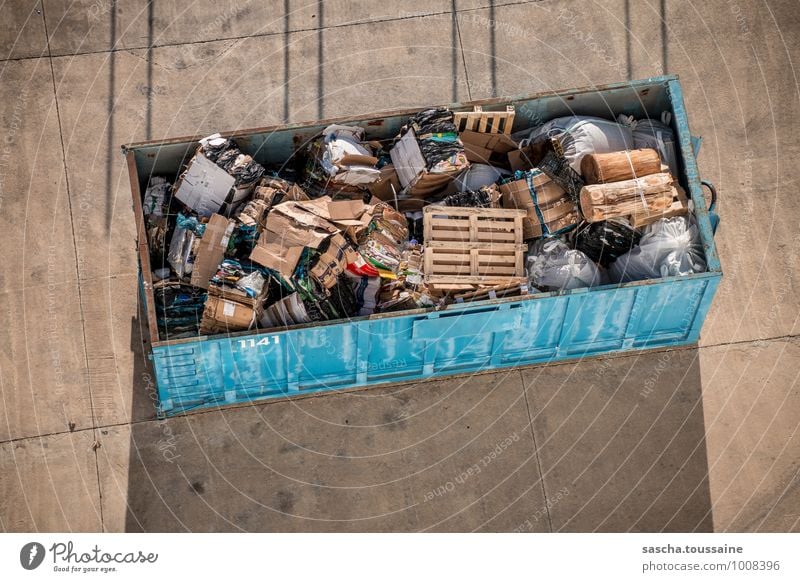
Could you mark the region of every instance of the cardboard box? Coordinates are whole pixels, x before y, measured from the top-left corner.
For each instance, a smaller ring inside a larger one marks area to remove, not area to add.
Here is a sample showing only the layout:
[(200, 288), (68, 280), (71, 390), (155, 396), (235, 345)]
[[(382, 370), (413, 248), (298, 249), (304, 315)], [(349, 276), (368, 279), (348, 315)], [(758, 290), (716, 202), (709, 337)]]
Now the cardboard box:
[(517, 144), (509, 135), (496, 133), (485, 133), (467, 130), (459, 133), (459, 136), (466, 149), (467, 144), (496, 153), (505, 154), (517, 149)]
[(530, 148), (524, 148), (522, 149), (514, 149), (508, 153), (508, 161), (512, 171), (525, 170), (532, 169), (535, 165), (532, 160), (532, 153)]
[(398, 176), (393, 164), (388, 164), (380, 169), (381, 178), (369, 186), (369, 190), (372, 195), (382, 201), (394, 201), (395, 195), (400, 193), (401, 187)]
[(531, 178), (539, 208), (538, 213), (527, 180), (523, 179), (507, 183), (500, 186), (504, 208), (512, 208), (525, 209), (527, 214), (523, 221), (523, 239), (542, 237), (544, 231), (543, 222), (552, 233), (579, 222), (579, 215), (577, 207), (569, 198), (565, 191), (542, 172), (534, 171)]
[(175, 197), (184, 204), (202, 216), (210, 216), (218, 211), (226, 201), (235, 181), (234, 177), (205, 157), (202, 153), (198, 152), (190, 161), (185, 171), (180, 178), (175, 189)]
[(488, 163), (493, 153), (491, 149), (486, 148), (464, 141), (464, 149), (468, 160), (473, 163)]
[(367, 210), (368, 206), (359, 200), (331, 200), (327, 202), (327, 216), (332, 222), (341, 221), (358, 221), (364, 214)]
[(291, 201), (275, 205), (268, 215), (266, 226), (250, 256), (252, 261), (279, 272), (286, 278), (291, 278), (304, 247), (318, 248), (330, 235), (339, 232), (337, 228), (327, 220), (312, 212), (305, 206), (320, 201), (298, 202)]
[(234, 228), (234, 222), (218, 214), (213, 214), (206, 226), (205, 231), (198, 243), (191, 276), (191, 285), (208, 290), (210, 280), (216, 272), (219, 265), (222, 261)]
[(219, 333), (223, 332), (245, 330), (255, 325), (260, 315), (259, 310), (244, 304), (211, 294), (209, 294), (206, 300), (201, 323), (201, 333)]

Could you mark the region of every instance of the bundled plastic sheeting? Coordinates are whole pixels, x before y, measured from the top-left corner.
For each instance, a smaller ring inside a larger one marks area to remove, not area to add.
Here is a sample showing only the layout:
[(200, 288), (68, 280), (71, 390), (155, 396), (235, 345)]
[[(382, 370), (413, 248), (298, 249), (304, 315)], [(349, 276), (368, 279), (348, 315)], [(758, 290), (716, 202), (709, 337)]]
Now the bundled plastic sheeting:
[(443, 107), (425, 110), (411, 116), (409, 123), (417, 137), (420, 150), (430, 172), (448, 172), (458, 168), (468, 166), (463, 145), (458, 136), (452, 111)]
[(635, 247), (642, 234), (635, 230), (626, 219), (615, 219), (606, 221), (591, 223), (584, 222), (578, 229), (575, 235), (575, 247), (594, 261), (599, 263), (606, 268), (620, 256), (628, 252)]
[(446, 197), (439, 203), (443, 205), (455, 207), (474, 207), (487, 208), (499, 206), (500, 192), (494, 187), (483, 187), (476, 191), (465, 191), (456, 193)]
[[(588, 116), (569, 116), (554, 119), (534, 129), (520, 145), (521, 149), (530, 143), (534, 144), (556, 136), (559, 140), (565, 157), (576, 172), (580, 172), (580, 165), (584, 156), (591, 153), (606, 153), (634, 149), (634, 141), (630, 127), (613, 121), (601, 118)], [(513, 137), (526, 137), (516, 135)]]
[(375, 312), (377, 302), (377, 298), (381, 288), (381, 281), (380, 277), (373, 277), (362, 275), (358, 275), (348, 272), (347, 275), (351, 282), (355, 296), (358, 310), (357, 315), (362, 316), (370, 315)]
[(305, 170), (305, 189), (315, 198), (324, 195), (327, 191), (344, 193), (361, 194), (371, 185), (379, 180), (382, 174), (376, 166), (378, 159), (374, 157), (371, 147), (363, 141), (365, 133), (363, 128), (356, 126), (346, 126), (333, 124), (324, 129), (321, 136), (313, 140), (306, 149), (307, 159)]
[(248, 297), (253, 298), (260, 297), (264, 288), (266, 280), (262, 274), (258, 271), (254, 271), (249, 274), (242, 277), (236, 282), (236, 288), (245, 293)]
[(151, 253), (151, 260), (154, 265), (163, 264), (165, 251), (168, 220), (164, 213), (165, 206), (171, 186), (164, 177), (153, 176), (150, 180), (143, 201), (143, 213), (145, 217), (147, 238)]
[(166, 280), (162, 280), (153, 284), (157, 324), (161, 335), (165, 339), (176, 339), (182, 337), (192, 337), (197, 335), (201, 316), (206, 298), (206, 292), (201, 289)]
[(193, 265), (190, 261), (191, 253), (195, 240), (195, 235), (192, 231), (176, 227), (172, 236), (167, 256), (167, 260), (176, 273), (179, 279), (191, 274)]
[(614, 282), (628, 282), (663, 277), (687, 275), (706, 271), (706, 266), (700, 234), (694, 219), (681, 216), (659, 220), (646, 228), (638, 246), (615, 261), (609, 269), (610, 279)]
[(149, 184), (146, 190), (143, 201), (143, 213), (147, 219), (159, 218), (163, 216), (163, 209), (165, 204), (167, 193), (170, 188), (170, 184), (162, 177), (155, 176), (150, 178)]
[(237, 186), (254, 184), (261, 178), (265, 171), (263, 167), (253, 160), (251, 156), (243, 154), (238, 148), (234, 147), (222, 153), (217, 159), (216, 163), (232, 176), (236, 179), (235, 183)]
[(265, 169), (249, 155), (243, 153), (234, 141), (222, 138), (218, 133), (200, 140), (199, 153), (222, 169), (234, 179), (232, 195), (228, 196), (224, 214), (229, 217), (251, 193), (255, 185), (265, 173)]
[(596, 286), (602, 284), (602, 275), (596, 264), (581, 251), (572, 249), (560, 239), (556, 238), (543, 239), (535, 244), (528, 258), (528, 267), (529, 283), (532, 287), (562, 290)]
[(191, 216), (187, 216), (179, 212), (176, 219), (176, 229), (188, 230), (194, 232), (197, 236), (202, 237), (205, 231), (206, 224), (199, 221), (197, 217)]
[(235, 178), (236, 187), (253, 184), (261, 178), (265, 171), (263, 167), (253, 160), (251, 156), (242, 153), (235, 142), (221, 137), (218, 133), (200, 140), (202, 154)]
[(215, 163), (216, 163), (222, 153), (232, 148), (236, 147), (235, 143), (228, 139), (221, 137), (221, 135), (217, 133), (200, 140), (202, 151), (206, 158)]
[(180, 278), (191, 274), (193, 269), (193, 255), (194, 245), (198, 237), (202, 237), (206, 228), (206, 224), (202, 223), (194, 216), (189, 216), (179, 213), (176, 219), (176, 225), (171, 240), (167, 256), (167, 260)]

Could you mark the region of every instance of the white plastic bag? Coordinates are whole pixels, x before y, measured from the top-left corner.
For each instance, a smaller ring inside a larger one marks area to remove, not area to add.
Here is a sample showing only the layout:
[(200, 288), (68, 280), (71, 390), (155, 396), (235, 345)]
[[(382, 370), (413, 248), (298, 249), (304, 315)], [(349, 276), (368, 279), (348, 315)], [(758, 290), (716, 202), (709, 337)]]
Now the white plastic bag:
[(673, 131), (669, 125), (671, 117), (669, 112), (664, 112), (660, 121), (652, 119), (643, 119), (632, 122), (631, 126), (635, 149), (650, 148), (657, 150), (663, 163), (667, 164), (673, 176), (678, 177), (678, 168), (675, 139)]
[(557, 238), (543, 239), (534, 245), (527, 260), (528, 266), (529, 285), (536, 287), (543, 287), (562, 290), (596, 286), (603, 283), (602, 274), (595, 263), (582, 252), (568, 247), (564, 242)]
[(486, 164), (474, 163), (460, 174), (454, 181), (457, 192), (476, 191), (482, 187), (494, 184), (502, 177), (510, 175), (507, 170), (499, 169)]
[(706, 266), (700, 234), (694, 218), (682, 217), (665, 218), (647, 226), (638, 246), (620, 257), (609, 267), (609, 278), (614, 282), (625, 282), (673, 276), (679, 276), (706, 271)]
[(554, 119), (534, 129), (519, 146), (523, 147), (529, 143), (535, 143), (546, 137), (559, 137), (566, 158), (574, 170), (580, 173), (580, 167), (581, 161), (585, 155), (596, 153), (607, 153), (633, 149), (634, 142), (630, 127), (611, 120), (596, 117), (584, 116), (568, 116)]

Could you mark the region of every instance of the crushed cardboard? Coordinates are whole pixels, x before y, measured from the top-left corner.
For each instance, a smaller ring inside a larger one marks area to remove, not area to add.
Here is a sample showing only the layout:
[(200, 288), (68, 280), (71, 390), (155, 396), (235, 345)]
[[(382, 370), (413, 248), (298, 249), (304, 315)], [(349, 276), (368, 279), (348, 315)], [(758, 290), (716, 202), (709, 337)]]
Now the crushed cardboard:
[(208, 290), (210, 278), (215, 274), (220, 263), (222, 261), (235, 225), (233, 221), (214, 213), (207, 224), (203, 235), (198, 242), (191, 277), (191, 285)]

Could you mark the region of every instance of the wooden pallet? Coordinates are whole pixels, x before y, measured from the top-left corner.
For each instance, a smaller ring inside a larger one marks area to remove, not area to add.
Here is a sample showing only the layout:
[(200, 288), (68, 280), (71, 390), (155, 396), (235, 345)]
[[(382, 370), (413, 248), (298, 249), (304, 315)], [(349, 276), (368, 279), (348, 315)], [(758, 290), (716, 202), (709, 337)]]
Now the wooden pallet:
[(506, 106), (506, 112), (484, 112), (480, 106), (474, 106), (474, 112), (454, 112), (454, 122), (458, 132), (469, 131), (473, 131), (482, 133), (501, 134), (509, 135), (512, 129), (515, 113), (514, 106)]
[(457, 293), (453, 295), (454, 299), (458, 302), (466, 302), (477, 301), (528, 294), (526, 278), (516, 278), (511, 280), (508, 284), (485, 286), (479, 286), (469, 291)]
[(528, 246), (522, 242), (522, 221), (526, 214), (525, 209), (503, 209), (430, 206), (423, 209), (424, 232), (424, 281), (440, 289), (464, 289), (465, 285), (491, 285), (508, 284), (512, 278), (524, 277), (524, 256)]

